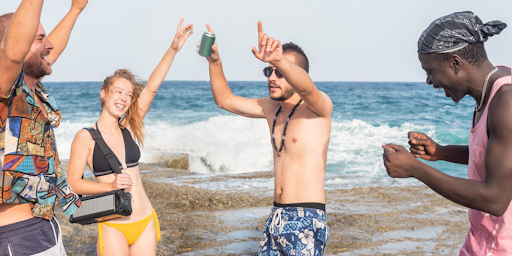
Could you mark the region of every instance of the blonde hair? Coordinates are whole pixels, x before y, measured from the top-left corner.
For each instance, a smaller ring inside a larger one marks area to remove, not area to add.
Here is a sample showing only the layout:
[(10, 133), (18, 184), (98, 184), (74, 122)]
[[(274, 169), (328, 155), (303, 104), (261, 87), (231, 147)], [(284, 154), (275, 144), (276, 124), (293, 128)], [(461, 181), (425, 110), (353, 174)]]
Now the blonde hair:
[[(132, 100), (127, 112), (121, 122), (122, 127), (127, 125), (125, 124), (129, 124), (131, 128), (134, 133), (137, 143), (141, 146), (143, 146), (143, 142), (145, 138), (145, 128), (142, 117), (141, 117), (138, 104), (138, 99), (142, 90), (144, 89), (145, 85), (141, 83), (139, 78), (132, 74), (129, 70), (125, 69), (117, 69), (114, 74), (106, 78), (103, 83), (101, 90), (105, 90), (108, 94), (110, 86), (114, 83), (117, 78), (123, 78), (127, 80), (132, 84), (133, 88)], [(100, 98), (102, 111), (104, 106), (104, 101)]]

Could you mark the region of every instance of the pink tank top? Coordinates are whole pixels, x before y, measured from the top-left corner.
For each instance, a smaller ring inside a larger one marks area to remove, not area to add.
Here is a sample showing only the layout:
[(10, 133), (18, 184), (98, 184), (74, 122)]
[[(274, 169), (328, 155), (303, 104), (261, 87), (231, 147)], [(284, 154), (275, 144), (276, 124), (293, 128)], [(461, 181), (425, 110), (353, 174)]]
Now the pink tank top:
[[(510, 204), (504, 215), (500, 217), (496, 217), (487, 213), (471, 209), (467, 210), (470, 224), (470, 228), (466, 237), (465, 242), (460, 250), (459, 256), (489, 255), (512, 255), (512, 204)], [(468, 178), (474, 180), (484, 181), (486, 176), (485, 167), (485, 154), (488, 141), (487, 130), (488, 108), (488, 103), (479, 121), (470, 131), (469, 140)], [(494, 83), (490, 94), (488, 102), (490, 102), (500, 87), (511, 82), (511, 76), (507, 76), (499, 79)]]

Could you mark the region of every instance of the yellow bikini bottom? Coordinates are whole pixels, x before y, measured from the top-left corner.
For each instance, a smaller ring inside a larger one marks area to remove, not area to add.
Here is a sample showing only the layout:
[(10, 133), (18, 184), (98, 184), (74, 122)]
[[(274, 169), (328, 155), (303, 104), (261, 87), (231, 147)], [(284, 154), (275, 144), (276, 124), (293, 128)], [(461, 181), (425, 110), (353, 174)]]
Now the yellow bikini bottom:
[(139, 221), (130, 223), (112, 223), (106, 222), (98, 223), (98, 238), (100, 254), (102, 256), (103, 252), (104, 245), (102, 237), (102, 224), (112, 228), (116, 229), (122, 233), (126, 238), (128, 242), (128, 245), (131, 245), (137, 241), (140, 236), (146, 228), (151, 220), (154, 219), (155, 230), (156, 232), (157, 241), (161, 241), (160, 228), (159, 223), (156, 212), (153, 208), (153, 213), (147, 217)]

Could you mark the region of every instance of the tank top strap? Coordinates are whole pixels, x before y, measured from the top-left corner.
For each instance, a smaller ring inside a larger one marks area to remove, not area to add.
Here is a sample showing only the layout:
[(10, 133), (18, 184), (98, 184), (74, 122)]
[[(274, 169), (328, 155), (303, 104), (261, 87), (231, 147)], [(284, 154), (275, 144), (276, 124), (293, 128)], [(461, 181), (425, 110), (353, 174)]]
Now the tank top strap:
[(489, 96), (488, 102), (484, 108), (484, 110), (481, 117), (480, 117), (480, 121), (478, 122), (473, 129), (481, 123), (481, 120), (487, 120), (488, 113), (488, 109), (490, 105), (490, 103), (497, 92), (502, 86), (507, 84), (511, 84), (511, 76), (505, 76), (498, 79), (494, 82), (490, 93)]
[[(500, 78), (495, 81), (491, 90), (491, 91), (488, 102), (492, 101), (491, 100), (502, 85), (511, 84), (511, 76), (505, 76)], [(486, 108), (490, 105), (488, 104), (487, 104)]]

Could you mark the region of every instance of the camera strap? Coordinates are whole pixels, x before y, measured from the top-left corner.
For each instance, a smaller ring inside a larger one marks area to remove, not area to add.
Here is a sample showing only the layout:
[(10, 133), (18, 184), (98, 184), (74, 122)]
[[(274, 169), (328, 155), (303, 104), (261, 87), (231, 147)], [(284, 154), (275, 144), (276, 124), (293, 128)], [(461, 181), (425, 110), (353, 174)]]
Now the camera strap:
[(98, 145), (105, 157), (110, 166), (115, 173), (120, 174), (122, 173), (117, 162), (118, 162), (117, 157), (107, 145), (103, 139), (100, 133), (95, 129), (91, 127), (87, 128), (84, 128), (88, 130), (92, 137)]

